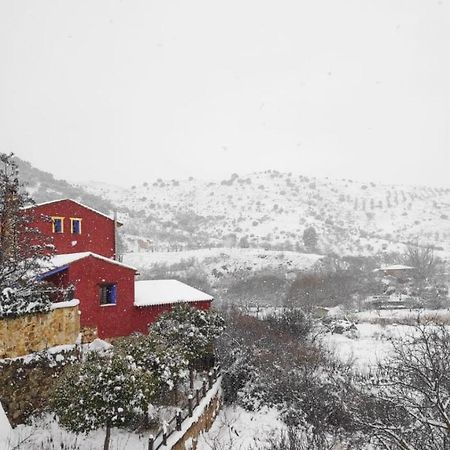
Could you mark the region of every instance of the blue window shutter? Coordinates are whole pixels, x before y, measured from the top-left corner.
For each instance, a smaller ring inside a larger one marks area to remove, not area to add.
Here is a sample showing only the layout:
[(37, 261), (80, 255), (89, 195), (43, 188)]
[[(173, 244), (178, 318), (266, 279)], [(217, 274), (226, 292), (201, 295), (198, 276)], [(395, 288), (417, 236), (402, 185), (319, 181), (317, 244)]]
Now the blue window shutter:
[(111, 289), (110, 294), (111, 296), (110, 301), (111, 299), (110, 303), (115, 304), (116, 304), (117, 296), (117, 285), (113, 284), (115, 285), (111, 285)]

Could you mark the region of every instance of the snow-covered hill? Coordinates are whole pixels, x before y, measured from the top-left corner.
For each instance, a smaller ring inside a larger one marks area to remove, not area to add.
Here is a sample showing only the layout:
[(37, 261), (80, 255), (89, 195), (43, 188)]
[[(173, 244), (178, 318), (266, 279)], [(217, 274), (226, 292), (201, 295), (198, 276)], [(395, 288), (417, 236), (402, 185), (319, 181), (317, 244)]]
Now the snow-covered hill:
[(338, 180), (310, 178), (298, 174), (269, 171), (240, 176), (236, 174), (225, 180), (203, 181), (191, 178), (183, 180), (158, 180), (127, 188), (92, 182), (74, 185), (33, 167), (28, 163), (17, 158), (21, 177), (36, 202), (71, 197), (110, 215), (116, 209), (124, 226), (121, 234), (124, 239), (126, 251), (180, 250), (216, 247), (232, 247), (306, 251), (302, 238), (305, 229), (312, 226), (318, 232), (318, 252), (359, 255), (373, 254), (382, 250), (401, 251), (405, 243), (419, 241), (423, 244), (431, 244), (448, 254), (450, 250), (450, 189), (415, 186), (378, 185), (374, 183), (363, 183), (346, 179)]
[(233, 175), (227, 180), (204, 182), (192, 178), (185, 180), (157, 180), (127, 189), (98, 183), (82, 183), (81, 188), (116, 205), (125, 224), (124, 230), (129, 248), (134, 251), (198, 248), (212, 246), (253, 247), (304, 251), (302, 235), (306, 227), (313, 226), (318, 234), (318, 249), (323, 253), (336, 252), (340, 254), (372, 254), (382, 250), (394, 251), (402, 249), (404, 243), (417, 241), (450, 251), (450, 189), (413, 186), (382, 185), (345, 180), (310, 178), (298, 174), (267, 171), (243, 176)]
[(266, 271), (273, 273), (281, 272), (287, 277), (296, 275), (299, 271), (308, 270), (320, 260), (321, 256), (313, 254), (306, 254), (289, 251), (279, 251), (256, 249), (213, 248), (209, 249), (190, 250), (175, 252), (152, 252), (130, 253), (125, 254), (123, 259), (125, 263), (137, 268), (143, 277), (147, 278), (149, 274), (157, 274), (162, 269), (175, 277), (184, 276), (193, 270), (204, 273), (209, 283), (214, 286), (226, 277), (239, 274)]

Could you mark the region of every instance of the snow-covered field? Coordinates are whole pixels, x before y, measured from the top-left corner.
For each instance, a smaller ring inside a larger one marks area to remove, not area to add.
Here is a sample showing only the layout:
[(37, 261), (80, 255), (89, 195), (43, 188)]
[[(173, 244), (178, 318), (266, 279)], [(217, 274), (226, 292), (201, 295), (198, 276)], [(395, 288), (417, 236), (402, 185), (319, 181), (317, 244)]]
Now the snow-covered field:
[(213, 425), (209, 431), (201, 436), (199, 440), (197, 450), (248, 450), (257, 448), (259, 444), (264, 445), (268, 439), (283, 430), (284, 426), (280, 419), (277, 410), (273, 409), (265, 409), (254, 412), (249, 412), (239, 407), (233, 407), (229, 406), (222, 409)]
[(299, 253), (290, 251), (269, 251), (261, 249), (217, 248), (190, 250), (175, 252), (152, 252), (128, 253), (124, 255), (123, 262), (136, 268), (141, 271), (149, 271), (156, 265), (178, 266), (178, 270), (186, 270), (191, 267), (197, 267), (206, 272), (210, 282), (214, 282), (218, 276), (223, 276), (242, 271), (256, 271), (265, 269), (282, 270), (287, 273), (294, 273), (310, 268), (322, 258), (320, 255)]
[(395, 326), (393, 325), (384, 326), (376, 324), (361, 323), (357, 325), (357, 331), (350, 334), (335, 334), (328, 333), (322, 337), (322, 343), (338, 357), (341, 361), (346, 362), (353, 363), (357, 371), (361, 372), (365, 372), (375, 368), (377, 364), (386, 358), (392, 350), (392, 339), (400, 339), (411, 331), (411, 327), (404, 325)]
[(419, 319), (423, 321), (430, 320), (438, 320), (450, 324), (450, 309), (444, 309), (435, 310), (427, 309), (397, 309), (395, 310), (374, 310), (362, 311), (351, 315), (351, 318), (356, 320), (359, 322), (368, 322), (372, 323), (381, 322), (390, 322), (415, 321)]
[(433, 310), (419, 309), (415, 310), (401, 309), (397, 310), (370, 310), (346, 315), (349, 319), (355, 321), (357, 330), (343, 334), (327, 333), (321, 338), (321, 342), (329, 349), (334, 352), (341, 361), (353, 363), (357, 371), (366, 372), (375, 368), (377, 364), (389, 356), (393, 349), (392, 341), (399, 341), (414, 333), (414, 325), (419, 317), (422, 324), (429, 320), (435, 320), (450, 324), (450, 313), (449, 309)]

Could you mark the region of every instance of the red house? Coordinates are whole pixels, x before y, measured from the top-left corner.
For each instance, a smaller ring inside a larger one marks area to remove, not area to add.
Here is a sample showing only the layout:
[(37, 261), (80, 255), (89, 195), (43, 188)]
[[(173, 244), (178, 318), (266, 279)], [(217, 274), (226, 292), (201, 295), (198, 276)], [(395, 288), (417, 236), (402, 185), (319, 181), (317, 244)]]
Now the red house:
[(114, 258), (116, 253), (116, 228), (123, 225), (104, 214), (70, 199), (63, 199), (34, 205), (26, 209), (26, 213), (30, 215), (32, 220), (31, 226), (35, 227), (44, 234), (52, 237), (56, 254), (85, 252), (89, 251), (110, 258)]
[(148, 333), (148, 325), (155, 321), (160, 314), (171, 309), (175, 303), (188, 302), (199, 309), (209, 309), (213, 297), (175, 280), (135, 281), (136, 269), (115, 260), (116, 228), (119, 224), (107, 216), (71, 200), (59, 200), (35, 206), (26, 210), (34, 217), (32, 225), (46, 235), (53, 237), (55, 254), (43, 269), (40, 279), (44, 279), (66, 290), (71, 291), (72, 297), (79, 300), (80, 320), (84, 335), (89, 340), (97, 336), (103, 339), (129, 335), (134, 332)]

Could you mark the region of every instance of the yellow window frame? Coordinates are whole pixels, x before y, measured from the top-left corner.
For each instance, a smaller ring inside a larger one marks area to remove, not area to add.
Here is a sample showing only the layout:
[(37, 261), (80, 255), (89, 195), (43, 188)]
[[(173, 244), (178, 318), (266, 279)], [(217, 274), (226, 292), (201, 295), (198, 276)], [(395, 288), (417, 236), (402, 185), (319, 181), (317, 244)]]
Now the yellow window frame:
[(80, 218), (70, 218), (70, 228), (71, 234), (75, 234), (73, 231), (73, 225), (74, 221), (79, 221), (79, 233), (76, 234), (83, 234), (82, 233), (82, 219)]
[[(53, 216), (51, 217), (52, 223), (52, 232), (56, 234), (59, 234), (64, 233), (64, 221), (65, 217), (57, 216)], [(55, 226), (55, 220), (60, 220), (61, 222), (61, 231), (59, 232), (56, 231)]]

